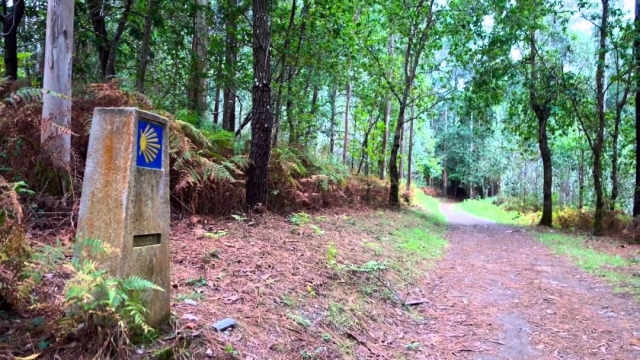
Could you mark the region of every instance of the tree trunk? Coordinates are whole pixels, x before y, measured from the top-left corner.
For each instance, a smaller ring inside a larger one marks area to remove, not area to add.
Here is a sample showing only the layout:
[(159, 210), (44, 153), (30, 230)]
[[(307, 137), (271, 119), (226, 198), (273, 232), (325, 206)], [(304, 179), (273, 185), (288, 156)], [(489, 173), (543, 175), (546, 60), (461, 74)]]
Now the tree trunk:
[(407, 169), (407, 191), (411, 191), (412, 168), (412, 158), (413, 144), (415, 113), (415, 105), (412, 105), (411, 110), (410, 129), (409, 133), (408, 146)]
[(612, 211), (615, 210), (615, 204), (617, 200), (619, 194), (618, 185), (619, 187), (618, 170), (618, 159), (619, 155), (618, 146), (619, 131), (621, 119), (621, 112), (622, 108), (618, 107), (616, 110), (615, 122), (613, 135), (612, 142), (612, 158), (611, 181), (612, 185), (610, 202), (611, 200), (610, 208)]
[(14, 3), (9, 14), (6, 13), (6, 3), (4, 3), (5, 13), (0, 18), (3, 24), (4, 46), (4, 54), (5, 76), (8, 80), (13, 81), (17, 80), (18, 76), (17, 38), (17, 32), (25, 11), (25, 0), (14, 0)]
[(238, 49), (237, 42), (237, 34), (238, 30), (237, 21), (237, 14), (238, 0), (226, 0), (227, 4), (226, 15), (227, 13), (226, 30), (225, 65), (226, 86), (223, 92), (223, 118), (222, 125), (224, 130), (231, 131), (235, 131), (236, 123), (236, 105), (235, 86), (236, 66)]
[[(43, 95), (43, 107), (42, 114), (45, 124), (50, 121), (64, 127), (69, 127), (71, 118), (71, 87), (73, 48), (73, 36), (74, 0), (49, 0), (47, 6), (46, 38), (45, 43), (45, 63), (43, 85), (45, 89), (66, 96), (63, 98), (47, 94)], [(71, 138), (69, 134), (60, 134), (56, 128), (49, 125), (44, 128), (41, 137), (41, 141), (51, 156), (61, 165), (67, 165), (70, 161)]]
[[(447, 146), (446, 137), (443, 144), (444, 155), (443, 158), (443, 168), (442, 172), (443, 174), (442, 178), (443, 182), (442, 187), (443, 185), (443, 195), (446, 199), (448, 195), (447, 192), (448, 177), (447, 170)], [(445, 109), (444, 113), (444, 117), (445, 135), (445, 137), (447, 132), (448, 116), (448, 111)]]
[(584, 167), (584, 150), (581, 150), (581, 154), (579, 167), (578, 172), (579, 192), (578, 205), (578, 209), (582, 209), (584, 205), (584, 172), (585, 174)]
[(152, 14), (153, 10), (154, 2), (153, 0), (148, 0), (147, 7), (147, 13), (145, 21), (145, 25), (141, 51), (140, 61), (137, 76), (137, 91), (141, 93), (145, 93), (145, 83), (146, 71), (149, 60), (150, 44), (151, 33), (152, 27)]
[(124, 3), (124, 8), (114, 34), (113, 39), (110, 40), (107, 31), (104, 10), (104, 4), (103, 0), (90, 0), (88, 4), (90, 8), (91, 18), (95, 34), (98, 40), (98, 44), (97, 48), (102, 72), (103, 81), (108, 82), (117, 74), (115, 69), (118, 45), (124, 32), (133, 3), (133, 0), (126, 0)]
[[(404, 147), (405, 133), (405, 129), (403, 126), (403, 131), (402, 131), (400, 139), (399, 160), (399, 175), (398, 179), (400, 180), (403, 178), (404, 174)], [(402, 120), (404, 124), (405, 119), (403, 118)]]
[(220, 86), (216, 84), (215, 96), (214, 103), (213, 122), (214, 124), (218, 124), (219, 120), (220, 104)]
[(601, 235), (603, 231), (603, 226), (602, 222), (604, 215), (604, 200), (602, 180), (602, 158), (604, 138), (605, 116), (605, 89), (604, 85), (606, 53), (607, 53), (606, 45), (606, 40), (608, 29), (608, 17), (609, 5), (608, 0), (602, 0), (602, 12), (601, 25), (599, 29), (600, 35), (596, 69), (596, 84), (597, 110), (598, 126), (595, 141), (593, 145), (594, 164), (593, 173), (596, 196), (596, 205), (594, 219), (594, 235)]
[(636, 67), (635, 74), (636, 87), (635, 94), (635, 133), (636, 137), (635, 142), (635, 183), (634, 194), (633, 217), (640, 215), (640, 2), (637, 0), (635, 2), (635, 38), (633, 46), (634, 46), (635, 62)]
[(94, 34), (96, 36), (98, 56), (100, 65), (103, 82), (107, 77), (107, 68), (109, 60), (110, 43), (106, 27), (102, 0), (89, 0), (88, 3)]
[(543, 210), (539, 225), (551, 227), (552, 225), (552, 160), (551, 151), (548, 144), (547, 127), (548, 119), (551, 113), (546, 109), (535, 114), (538, 116), (538, 139), (540, 152), (543, 165)]
[(351, 81), (349, 78), (347, 85), (346, 105), (345, 109), (344, 126), (343, 152), (342, 157), (343, 155), (343, 164), (347, 164), (348, 149), (349, 137), (349, 115), (351, 96)]
[(249, 158), (250, 164), (247, 174), (247, 190), (246, 194), (247, 206), (251, 209), (261, 204), (266, 206), (268, 191), (268, 168), (271, 146), (271, 134), (273, 118), (271, 111), (271, 79), (270, 56), (270, 39), (271, 35), (268, 11), (269, 0), (253, 0), (253, 53), (254, 85), (252, 91), (252, 114), (251, 129), (252, 133), (250, 154)]
[(191, 106), (198, 116), (198, 126), (202, 125), (206, 109), (207, 84), (206, 67), (208, 40), (208, 28), (206, 22), (206, 15), (205, 10), (209, 5), (208, 0), (195, 0), (196, 8), (194, 18), (194, 35), (192, 39), (192, 58), (193, 64), (190, 85), (190, 96)]
[[(388, 95), (385, 102), (384, 125), (382, 145), (382, 152), (380, 162), (380, 179), (384, 180), (386, 176), (386, 161), (387, 145), (389, 134), (389, 124), (391, 109), (391, 101)], [(394, 51), (394, 36), (390, 34), (388, 42), (388, 55), (393, 57)]]
[(329, 151), (331, 158), (333, 158), (335, 149), (335, 131), (336, 109), (337, 89), (334, 87), (330, 94), (331, 115), (330, 116), (330, 132)]
[(400, 104), (398, 118), (390, 157), (389, 166), (390, 186), (389, 205), (396, 206), (400, 205), (399, 190), (398, 155), (403, 128), (403, 123), (406, 106), (406, 101), (402, 101)]

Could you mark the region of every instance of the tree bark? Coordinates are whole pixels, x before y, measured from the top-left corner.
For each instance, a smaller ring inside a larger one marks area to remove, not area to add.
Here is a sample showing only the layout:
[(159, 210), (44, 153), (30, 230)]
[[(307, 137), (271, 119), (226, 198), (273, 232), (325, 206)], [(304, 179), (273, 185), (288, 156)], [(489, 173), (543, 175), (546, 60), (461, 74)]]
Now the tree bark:
[(397, 206), (400, 204), (399, 193), (399, 180), (400, 178), (398, 172), (398, 154), (400, 147), (400, 143), (403, 130), (403, 123), (406, 106), (406, 101), (402, 101), (400, 104), (397, 124), (396, 126), (389, 164), (390, 187), (389, 204), (393, 206)]
[(541, 81), (536, 65), (536, 49), (535, 31), (530, 34), (530, 44), (531, 48), (530, 59), (530, 72), (529, 97), (530, 105), (538, 121), (538, 141), (541, 159), (543, 164), (543, 212), (538, 225), (552, 227), (552, 182), (553, 178), (552, 167), (552, 156), (548, 143), (547, 126), (551, 111), (549, 95), (550, 90), (546, 88), (546, 83), (543, 84), (544, 100), (541, 101), (537, 92), (535, 83)]
[(334, 87), (331, 92), (330, 95), (331, 114), (330, 117), (330, 131), (329, 152), (331, 157), (333, 158), (335, 150), (335, 133), (336, 109), (337, 89)]
[(208, 41), (208, 28), (206, 22), (206, 17), (205, 10), (209, 5), (208, 0), (195, 0), (196, 8), (194, 18), (194, 35), (192, 41), (192, 58), (193, 64), (190, 85), (190, 94), (189, 94), (192, 110), (194, 110), (198, 116), (198, 125), (202, 125), (207, 105), (206, 101), (207, 93), (207, 86), (206, 65)]
[(347, 85), (346, 105), (345, 109), (344, 126), (343, 150), (342, 158), (343, 164), (347, 164), (348, 149), (349, 139), (349, 115), (351, 96), (351, 81), (349, 78)]
[(601, 24), (599, 30), (600, 34), (599, 45), (596, 69), (596, 81), (597, 111), (598, 125), (595, 142), (593, 146), (594, 164), (593, 173), (596, 196), (596, 205), (594, 219), (594, 235), (601, 235), (603, 231), (603, 226), (602, 222), (604, 215), (604, 200), (602, 180), (602, 158), (604, 138), (605, 116), (605, 89), (604, 85), (606, 52), (606, 41), (608, 29), (608, 22), (609, 4), (608, 0), (602, 0), (602, 15)]
[[(391, 100), (388, 94), (385, 102), (384, 125), (382, 145), (382, 152), (380, 160), (380, 179), (384, 180), (386, 176), (386, 156), (388, 144), (389, 130), (389, 124), (391, 109)], [(394, 53), (394, 36), (390, 34), (388, 42), (388, 55), (391, 57)], [(390, 76), (394, 73), (390, 72)]]
[(251, 129), (252, 133), (250, 154), (249, 158), (250, 164), (247, 174), (247, 190), (246, 195), (247, 205), (251, 210), (260, 204), (266, 206), (268, 191), (268, 167), (270, 155), (271, 135), (273, 117), (271, 111), (271, 92), (270, 41), (271, 36), (268, 9), (269, 0), (253, 0), (253, 53), (254, 85), (252, 91), (252, 120)]
[(536, 112), (536, 116), (538, 117), (538, 140), (541, 157), (543, 165), (543, 212), (540, 221), (538, 225), (552, 227), (552, 160), (551, 151), (548, 144), (547, 126), (550, 113), (550, 109), (542, 109)]
[(408, 146), (407, 169), (407, 191), (411, 191), (412, 169), (412, 163), (413, 141), (414, 133), (415, 109), (415, 105), (412, 105), (411, 110), (410, 129), (409, 133)]
[[(45, 63), (43, 85), (44, 89), (66, 96), (64, 98), (47, 94), (43, 95), (43, 105), (42, 116), (45, 123), (51, 122), (69, 128), (71, 119), (71, 89), (73, 46), (73, 36), (74, 0), (49, 0), (47, 6), (47, 14), (45, 48)], [(41, 137), (41, 141), (50, 155), (61, 165), (67, 165), (70, 161), (71, 138), (70, 134), (62, 134), (54, 127), (49, 125), (44, 128)]]
[(141, 93), (145, 93), (145, 82), (146, 72), (149, 60), (150, 44), (151, 33), (153, 20), (152, 15), (153, 10), (154, 2), (153, 0), (148, 0), (147, 7), (147, 13), (145, 21), (145, 25), (142, 44), (141, 50), (140, 61), (137, 76), (137, 91)]
[(94, 29), (94, 33), (98, 39), (98, 44), (97, 48), (102, 72), (103, 81), (108, 83), (116, 74), (116, 63), (117, 51), (120, 40), (124, 32), (133, 3), (133, 0), (126, 0), (124, 3), (124, 8), (112, 40), (110, 40), (107, 31), (104, 10), (104, 4), (103, 0), (89, 0), (88, 4), (90, 8), (91, 19)]
[(635, 82), (636, 86), (635, 95), (635, 133), (636, 137), (635, 142), (635, 183), (634, 194), (633, 217), (640, 215), (640, 2), (637, 0), (635, 2), (635, 38), (633, 46), (634, 48), (636, 71), (635, 69)]
[(226, 34), (225, 61), (226, 85), (223, 94), (223, 118), (222, 125), (224, 130), (231, 131), (235, 131), (236, 123), (236, 101), (235, 86), (236, 66), (238, 49), (237, 42), (237, 33), (238, 29), (237, 22), (238, 0), (226, 0), (227, 7), (226, 12)]
[(219, 120), (220, 104), (220, 86), (216, 84), (215, 96), (214, 103), (213, 122), (214, 124), (218, 124)]
[(579, 193), (578, 204), (578, 209), (580, 210), (583, 208), (584, 204), (584, 172), (585, 174), (584, 167), (584, 150), (581, 150), (580, 153), (581, 154), (580, 158), (580, 162), (578, 170)]
[(4, 54), (5, 76), (8, 80), (13, 81), (17, 80), (18, 76), (17, 38), (18, 29), (25, 12), (25, 0), (15, 0), (10, 13), (7, 14), (6, 7), (6, 0), (4, 0), (4, 10), (3, 14), (0, 18), (3, 24), (4, 46)]

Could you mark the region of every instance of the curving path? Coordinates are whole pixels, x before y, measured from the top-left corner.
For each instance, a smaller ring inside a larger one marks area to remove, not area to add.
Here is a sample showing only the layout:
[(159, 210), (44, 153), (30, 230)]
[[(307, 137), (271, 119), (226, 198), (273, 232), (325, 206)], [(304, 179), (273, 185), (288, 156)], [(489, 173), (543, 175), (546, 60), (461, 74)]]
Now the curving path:
[(640, 359), (640, 306), (628, 296), (614, 294), (609, 286), (594, 277), (579, 270), (567, 260), (553, 254), (524, 230), (503, 226), (467, 214), (452, 204), (442, 204), (441, 208), (451, 226), (447, 236), (450, 243), (447, 255), (430, 275), (424, 286), (432, 294), (426, 313), (425, 338), (419, 358), (436, 359)]

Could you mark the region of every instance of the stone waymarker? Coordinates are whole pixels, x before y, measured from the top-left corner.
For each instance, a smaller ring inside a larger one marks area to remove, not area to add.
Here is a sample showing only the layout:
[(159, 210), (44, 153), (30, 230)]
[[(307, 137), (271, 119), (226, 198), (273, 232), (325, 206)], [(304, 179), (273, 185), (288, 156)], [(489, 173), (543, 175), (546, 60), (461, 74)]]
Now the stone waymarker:
[(159, 325), (170, 316), (170, 259), (169, 236), (170, 217), (169, 198), (170, 193), (169, 184), (168, 120), (159, 116), (133, 108), (96, 108), (93, 116), (78, 221), (78, 239), (90, 238), (101, 240), (113, 250), (107, 259), (101, 261), (111, 275), (123, 278), (133, 275), (143, 277), (161, 287), (165, 291), (149, 290), (144, 297), (144, 304), (150, 312), (146, 319), (151, 326)]

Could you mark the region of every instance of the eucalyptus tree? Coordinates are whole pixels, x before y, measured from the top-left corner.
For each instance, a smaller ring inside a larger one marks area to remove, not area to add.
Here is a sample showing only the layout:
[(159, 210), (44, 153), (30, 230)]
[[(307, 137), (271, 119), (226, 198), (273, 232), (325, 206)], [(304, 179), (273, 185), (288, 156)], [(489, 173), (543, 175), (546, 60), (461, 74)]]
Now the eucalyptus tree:
[(635, 145), (636, 150), (635, 161), (635, 186), (634, 191), (633, 214), (634, 217), (640, 215), (640, 99), (640, 20), (640, 2), (635, 0), (635, 4), (634, 39), (633, 46), (635, 58), (635, 84), (636, 88), (635, 93), (635, 134), (636, 138)]
[(72, 72), (74, 19), (74, 0), (49, 0), (47, 8), (47, 17), (44, 65), (45, 63), (43, 87), (48, 91), (43, 97), (42, 117), (45, 125), (42, 130), (41, 139), (47, 150), (58, 163), (63, 166), (67, 165), (70, 161), (71, 138), (70, 133), (60, 133), (57, 125), (68, 128), (71, 121), (71, 108)]

